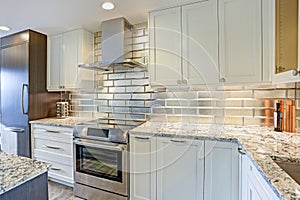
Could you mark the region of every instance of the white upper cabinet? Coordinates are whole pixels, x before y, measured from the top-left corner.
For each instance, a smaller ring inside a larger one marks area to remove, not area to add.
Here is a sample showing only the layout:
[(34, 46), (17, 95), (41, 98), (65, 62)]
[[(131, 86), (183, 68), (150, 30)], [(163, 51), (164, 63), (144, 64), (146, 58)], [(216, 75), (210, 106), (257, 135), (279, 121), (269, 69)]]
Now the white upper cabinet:
[(240, 155), (238, 152), (238, 146), (236, 143), (224, 142), (213, 141), (205, 140), (205, 166), (204, 199), (207, 200), (220, 200), (218, 199), (227, 200), (239, 200), (239, 175), (240, 177), (239, 168), (240, 168), (239, 163)]
[(274, 22), (270, 28), (272, 30), (276, 30), (275, 39), (274, 41), (275, 45), (275, 65), (273, 65), (274, 72), (273, 79), (274, 82), (296, 82), (300, 81), (300, 73), (299, 57), (300, 53), (299, 48), (299, 7), (300, 5), (298, 0), (288, 0), (290, 1), (282, 0), (276, 0), (271, 4), (270, 9), (272, 11)]
[(204, 141), (196, 140), (187, 140), (179, 138), (170, 138), (158, 137), (157, 140), (157, 200), (181, 200), (185, 199), (192, 200), (202, 200), (203, 198), (204, 165)]
[(182, 51), (183, 53), (183, 79), (187, 81), (187, 84), (194, 84), (217, 83), (219, 78), (218, 49), (218, 39), (217, 0), (210, 0), (208, 1), (200, 2), (188, 5), (182, 6), (182, 27), (183, 33), (182, 37), (183, 47)]
[(150, 13), (149, 28), (149, 37), (150, 57), (149, 62), (150, 78), (152, 85), (176, 85), (177, 81), (181, 81), (182, 77), (181, 68), (181, 22), (180, 6), (175, 8), (167, 9), (154, 12)]
[[(78, 64), (83, 63), (91, 62), (92, 55), (88, 55), (93, 49), (93, 34), (82, 29), (72, 31), (61, 34), (50, 36), (48, 38), (48, 52), (47, 75), (47, 87), (48, 91), (58, 91), (71, 90), (79, 87), (81, 80), (79, 76)], [(92, 71), (86, 72), (81, 76), (88, 77), (93, 78)]]
[(219, 42), (221, 82), (230, 83), (234, 82), (238, 83), (245, 82), (260, 82), (262, 78), (262, 17), (261, 0), (219, 0), (219, 25), (220, 31), (219, 38), (220, 36)]

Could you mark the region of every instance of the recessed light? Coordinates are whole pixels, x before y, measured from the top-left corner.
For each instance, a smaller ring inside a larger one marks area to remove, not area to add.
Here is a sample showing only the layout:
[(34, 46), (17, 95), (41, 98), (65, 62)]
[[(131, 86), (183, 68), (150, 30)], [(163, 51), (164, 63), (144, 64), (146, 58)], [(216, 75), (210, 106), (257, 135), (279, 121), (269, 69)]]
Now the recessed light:
[(11, 29), (9, 27), (5, 26), (0, 26), (0, 30), (5, 31), (9, 31)]
[(102, 8), (106, 10), (110, 10), (114, 9), (115, 5), (113, 3), (109, 2), (105, 2), (102, 4)]

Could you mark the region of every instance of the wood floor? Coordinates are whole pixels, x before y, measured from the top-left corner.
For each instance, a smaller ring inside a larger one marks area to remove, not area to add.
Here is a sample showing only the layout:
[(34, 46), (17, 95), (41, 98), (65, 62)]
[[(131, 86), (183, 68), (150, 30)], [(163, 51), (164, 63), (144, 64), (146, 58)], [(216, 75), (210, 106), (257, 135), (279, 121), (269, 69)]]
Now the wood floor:
[(51, 181), (48, 181), (48, 188), (49, 196), (49, 200), (81, 200), (83, 199), (74, 196), (73, 193), (73, 188), (71, 188), (67, 186), (62, 185)]

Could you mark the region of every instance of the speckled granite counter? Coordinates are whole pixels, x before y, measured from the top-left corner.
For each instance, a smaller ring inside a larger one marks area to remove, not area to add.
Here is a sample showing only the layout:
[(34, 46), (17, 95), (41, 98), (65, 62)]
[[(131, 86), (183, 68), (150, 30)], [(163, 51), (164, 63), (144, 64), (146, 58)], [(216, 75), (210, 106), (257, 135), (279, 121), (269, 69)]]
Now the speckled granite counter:
[(85, 119), (81, 119), (74, 117), (69, 117), (64, 119), (52, 118), (45, 118), (32, 121), (29, 122), (32, 124), (38, 124), (54, 126), (60, 126), (69, 127), (71, 128), (77, 124), (83, 122), (87, 120)]
[(211, 139), (223, 141), (236, 142), (244, 147), (259, 170), (276, 193), (280, 193), (284, 199), (290, 200), (293, 199), (300, 199), (300, 185), (298, 184), (284, 171), (272, 160), (270, 156), (275, 156), (288, 159), (295, 160), (296, 162), (300, 162), (300, 133), (280, 133), (272, 131), (270, 128), (258, 126), (234, 126), (224, 125), (226, 126), (176, 123), (146, 122), (146, 123), (130, 131), (131, 134), (137, 133), (146, 135), (172, 137), (179, 137), (195, 139)]
[(48, 171), (50, 164), (49, 164), (31, 159), (1, 152), (0, 153), (0, 195), (36, 177)]

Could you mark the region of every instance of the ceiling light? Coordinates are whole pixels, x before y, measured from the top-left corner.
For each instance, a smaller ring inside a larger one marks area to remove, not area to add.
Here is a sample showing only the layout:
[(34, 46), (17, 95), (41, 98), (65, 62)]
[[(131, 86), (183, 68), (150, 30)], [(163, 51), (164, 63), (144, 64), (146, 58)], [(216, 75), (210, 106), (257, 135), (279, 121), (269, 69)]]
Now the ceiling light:
[(9, 27), (5, 26), (0, 26), (0, 30), (5, 31), (9, 31), (11, 29)]
[(111, 10), (115, 8), (113, 7), (115, 7), (113, 3), (109, 2), (105, 2), (102, 4), (102, 8), (106, 10)]

